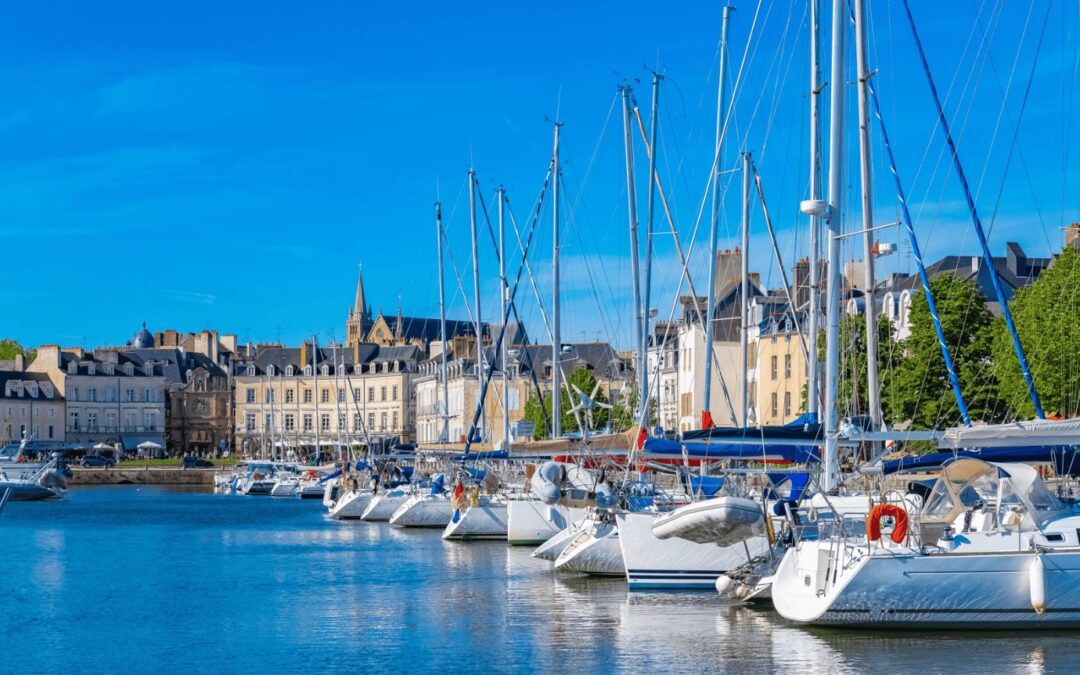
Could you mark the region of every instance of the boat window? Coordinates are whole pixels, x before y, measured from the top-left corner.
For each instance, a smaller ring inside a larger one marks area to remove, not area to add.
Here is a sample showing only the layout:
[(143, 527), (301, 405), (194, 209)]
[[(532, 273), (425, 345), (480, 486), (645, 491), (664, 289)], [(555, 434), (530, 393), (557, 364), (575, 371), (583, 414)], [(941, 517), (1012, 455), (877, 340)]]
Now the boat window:
[(1066, 506), (1052, 493), (1041, 480), (1036, 480), (1031, 485), (1026, 496), (1032, 518), (1037, 527), (1057, 514), (1066, 510)]

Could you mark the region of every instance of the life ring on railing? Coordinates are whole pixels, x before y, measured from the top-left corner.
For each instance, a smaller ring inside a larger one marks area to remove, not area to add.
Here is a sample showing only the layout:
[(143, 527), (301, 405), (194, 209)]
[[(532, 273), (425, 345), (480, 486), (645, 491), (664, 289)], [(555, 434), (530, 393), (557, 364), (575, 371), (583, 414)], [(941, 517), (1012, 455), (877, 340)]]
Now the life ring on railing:
[(895, 543), (900, 544), (904, 542), (907, 532), (909, 519), (907, 511), (902, 507), (892, 504), (878, 504), (870, 512), (867, 519), (867, 536), (869, 541), (878, 541), (881, 537), (881, 518), (886, 517), (892, 517), (896, 523), (890, 536)]

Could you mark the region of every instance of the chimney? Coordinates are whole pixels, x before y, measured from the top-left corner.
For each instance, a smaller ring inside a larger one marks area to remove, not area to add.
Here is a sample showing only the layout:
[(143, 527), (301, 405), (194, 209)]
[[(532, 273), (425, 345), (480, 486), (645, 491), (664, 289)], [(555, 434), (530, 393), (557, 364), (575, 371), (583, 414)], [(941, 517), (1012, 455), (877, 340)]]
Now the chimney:
[(304, 340), (301, 345), (300, 360), (300, 367), (302, 371), (306, 367), (307, 363), (308, 348), (308, 344), (306, 340)]
[(210, 358), (214, 363), (218, 363), (219, 357), (219, 337), (216, 329), (211, 331), (210, 352), (211, 350)]
[(19, 353), (15, 355), (14, 364), (14, 369), (17, 371), (22, 372), (26, 370), (25, 357), (23, 353)]

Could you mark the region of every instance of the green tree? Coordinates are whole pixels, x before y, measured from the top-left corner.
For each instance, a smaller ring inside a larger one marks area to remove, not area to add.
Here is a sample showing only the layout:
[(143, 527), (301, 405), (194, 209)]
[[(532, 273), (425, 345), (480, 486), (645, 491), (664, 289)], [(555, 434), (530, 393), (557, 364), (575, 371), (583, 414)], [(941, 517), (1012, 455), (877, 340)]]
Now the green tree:
[[(869, 407), (867, 382), (868, 378), (865, 316), (854, 316), (845, 314), (840, 323), (840, 358), (837, 394), (840, 415), (868, 414)], [(897, 353), (891, 322), (880, 318), (878, 322), (878, 346), (877, 355), (882, 412), (889, 411), (888, 397), (892, 374), (890, 368)], [(823, 369), (826, 356), (826, 333), (821, 331), (817, 342), (819, 365)], [(806, 410), (807, 386), (802, 387), (802, 411)]]
[(13, 339), (8, 338), (0, 339), (0, 360), (12, 360), (21, 354), (24, 356), (27, 364), (33, 361), (36, 356), (36, 349), (29, 348), (24, 348), (20, 343)]
[[(639, 424), (639, 390), (637, 380), (630, 382), (623, 399), (612, 406), (610, 417), (614, 431), (625, 431), (635, 427)], [(657, 408), (655, 399), (650, 399), (649, 404), (649, 418), (647, 426), (655, 426), (657, 419)]]
[[(568, 375), (560, 397), (561, 421), (561, 429), (565, 432), (576, 432), (580, 430), (578, 416), (571, 412), (571, 408), (579, 403), (579, 398), (574, 386), (587, 396), (591, 394), (597, 382), (593, 371), (585, 367), (578, 367)], [(530, 394), (526, 401), (523, 416), (535, 425), (534, 438), (538, 440), (546, 436), (545, 411), (551, 420), (552, 401), (550, 392), (545, 394), (542, 403), (535, 394)], [(609, 410), (596, 406), (592, 411), (592, 421), (590, 431), (606, 428), (609, 420)], [(597, 390), (594, 400), (601, 403), (609, 402), (602, 388)], [(587, 419), (583, 410), (580, 415), (580, 424), (587, 424)]]
[[(965, 400), (973, 420), (991, 422), (1000, 421), (1004, 407), (998, 395), (998, 388), (991, 360), (991, 344), (994, 317), (985, 306), (985, 299), (974, 281), (962, 279), (949, 273), (932, 278), (930, 284), (935, 297), (946, 341), (951, 353)], [(911, 422), (912, 428), (923, 429), (959, 425), (961, 420), (925, 295), (919, 293), (913, 296), (910, 312), (910, 335), (899, 344), (902, 355), (891, 369), (887, 397), (889, 418), (895, 422)]]
[[(1080, 413), (1080, 363), (1076, 360), (1080, 352), (1080, 250), (1068, 246), (1048, 270), (1044, 271), (1035, 283), (1017, 291), (1009, 305), (1044, 409), (1047, 414), (1059, 413), (1069, 418)], [(994, 322), (992, 349), (994, 369), (1001, 397), (1010, 411), (1020, 418), (1033, 418), (1035, 414), (1015, 353), (1011, 337), (1003, 319)]]

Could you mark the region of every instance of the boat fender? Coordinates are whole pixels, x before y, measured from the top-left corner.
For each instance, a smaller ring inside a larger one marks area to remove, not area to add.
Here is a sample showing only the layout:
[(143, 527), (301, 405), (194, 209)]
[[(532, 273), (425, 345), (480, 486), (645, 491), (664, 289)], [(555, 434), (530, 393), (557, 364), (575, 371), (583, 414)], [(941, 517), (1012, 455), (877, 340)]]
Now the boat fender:
[(1040, 555), (1037, 552), (1029, 567), (1029, 588), (1031, 604), (1035, 612), (1040, 615), (1044, 612), (1046, 607), (1045, 592), (1045, 572), (1043, 563)]
[(895, 523), (890, 538), (897, 544), (903, 543), (908, 529), (908, 515), (906, 510), (899, 506), (892, 504), (877, 504), (870, 512), (867, 519), (867, 535), (868, 541), (878, 541), (881, 537), (881, 519), (885, 517), (892, 517)]
[(720, 575), (717, 579), (715, 584), (717, 592), (721, 595), (727, 595), (733, 588), (735, 584), (734, 580), (730, 577), (726, 575)]

